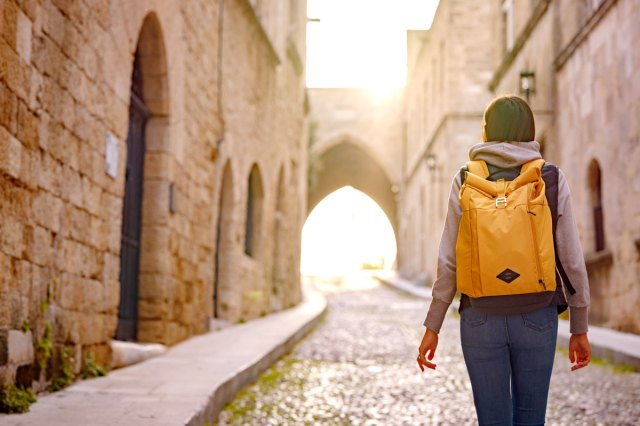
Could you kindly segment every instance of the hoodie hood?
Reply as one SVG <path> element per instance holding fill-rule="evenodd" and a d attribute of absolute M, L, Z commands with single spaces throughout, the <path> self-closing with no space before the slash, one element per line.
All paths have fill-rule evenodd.
<path fill-rule="evenodd" d="M 530 141 L 528 142 L 486 142 L 477 144 L 470 148 L 469 155 L 469 159 L 473 161 L 478 160 L 483 160 L 487 163 L 502 168 L 507 168 L 518 167 L 527 162 L 536 159 L 542 158 L 540 151 L 540 144 L 536 141 Z"/>

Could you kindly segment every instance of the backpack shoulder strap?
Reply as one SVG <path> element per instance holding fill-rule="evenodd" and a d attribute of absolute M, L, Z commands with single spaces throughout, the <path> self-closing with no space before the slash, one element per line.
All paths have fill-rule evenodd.
<path fill-rule="evenodd" d="M 475 160 L 467 162 L 467 170 L 472 173 L 484 179 L 486 179 L 489 175 L 489 171 L 486 162 L 482 160 Z"/>
<path fill-rule="evenodd" d="M 559 259 L 555 235 L 558 218 L 558 192 L 559 170 L 555 164 L 549 163 L 544 163 L 542 170 L 542 176 L 545 182 L 545 195 L 551 211 L 554 246 L 556 264 L 559 273 L 568 292 L 574 295 L 576 291 L 572 285 Z"/>

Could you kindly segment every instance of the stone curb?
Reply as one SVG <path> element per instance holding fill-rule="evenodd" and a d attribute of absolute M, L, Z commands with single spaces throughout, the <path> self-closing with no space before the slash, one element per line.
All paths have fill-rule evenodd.
<path fill-rule="evenodd" d="M 285 353 L 320 321 L 327 308 L 326 297 L 306 283 L 303 287 L 303 301 L 294 307 L 253 320 L 194 337 L 169 349 L 167 353 L 132 366 L 112 371 L 105 377 L 79 381 L 68 388 L 50 395 L 40 395 L 27 414 L 0 415 L 0 425 L 89 425 L 95 426 L 130 425 L 142 426 L 201 425 L 216 418 L 225 404 L 233 398 L 238 391 L 257 379 L 259 375 Z"/>
<path fill-rule="evenodd" d="M 266 349 L 263 355 L 252 364 L 243 366 L 237 370 L 233 376 L 219 385 L 209 400 L 209 405 L 203 410 L 192 417 L 185 425 L 191 426 L 202 425 L 210 419 L 216 419 L 224 406 L 228 402 L 243 388 L 257 379 L 263 371 L 267 369 L 286 353 L 318 323 L 326 311 L 327 305 L 326 298 L 311 286 L 312 285 L 303 286 L 304 296 L 304 301 L 294 309 L 302 311 L 309 311 L 299 325 L 298 329 Z"/>
<path fill-rule="evenodd" d="M 589 325 L 589 334 L 588 334 L 593 356 L 604 359 L 616 364 L 624 364 L 633 367 L 636 371 L 640 371 L 640 335 L 625 333 L 610 329 L 593 325 Z M 426 300 L 431 300 L 431 288 L 418 286 L 405 279 L 401 278 L 397 274 L 391 275 L 381 275 L 375 276 L 378 280 L 398 290 Z M 558 330 L 558 345 L 568 349 L 570 335 L 569 328 L 569 321 L 560 319 Z M 449 309 L 457 312 L 458 306 L 458 302 L 454 301 Z"/>

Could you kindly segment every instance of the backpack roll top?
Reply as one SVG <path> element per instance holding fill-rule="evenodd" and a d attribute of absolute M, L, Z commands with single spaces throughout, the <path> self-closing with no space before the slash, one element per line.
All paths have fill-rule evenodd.
<path fill-rule="evenodd" d="M 556 291 L 556 283 L 551 211 L 545 197 L 545 184 L 540 172 L 545 160 L 539 159 L 524 164 L 518 176 L 512 182 L 501 179 L 490 181 L 487 165 L 484 161 L 472 161 L 468 163 L 464 182 L 459 194 L 462 213 L 456 246 L 456 274 L 458 290 L 472 298 Z"/>

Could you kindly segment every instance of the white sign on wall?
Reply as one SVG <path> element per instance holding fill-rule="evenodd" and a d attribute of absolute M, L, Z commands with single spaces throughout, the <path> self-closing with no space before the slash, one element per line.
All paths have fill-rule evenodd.
<path fill-rule="evenodd" d="M 115 179 L 117 175 L 118 167 L 118 141 L 116 137 L 112 134 L 108 132 L 106 139 L 106 146 L 105 163 L 106 173 Z"/>

